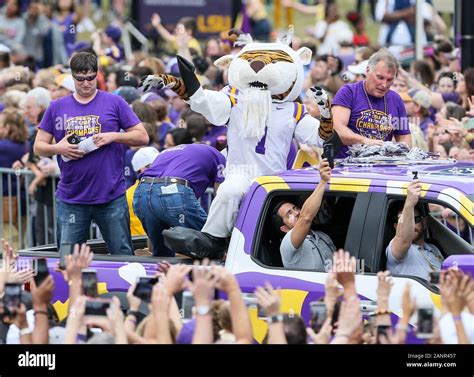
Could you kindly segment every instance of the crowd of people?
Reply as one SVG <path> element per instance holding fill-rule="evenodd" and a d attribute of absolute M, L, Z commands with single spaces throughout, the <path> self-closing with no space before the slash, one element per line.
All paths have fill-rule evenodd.
<path fill-rule="evenodd" d="M 90 287 L 85 290 L 81 272 L 89 267 L 94 255 L 85 244 L 76 246 L 73 254 L 66 256 L 64 271 L 58 268 L 69 287 L 69 308 L 67 317 L 59 322 L 51 301 L 56 281 L 49 275 L 36 285 L 32 270 L 15 268 L 15 254 L 9 245 L 3 241 L 4 267 L 0 273 L 0 290 L 8 296 L 11 292 L 4 289 L 17 283 L 29 283 L 29 292 L 23 291 L 21 301 L 3 300 L 0 308 L 2 341 L 10 344 L 254 344 L 256 339 L 250 318 L 250 311 L 257 310 L 255 303 L 246 302 L 235 276 L 224 268 L 206 259 L 193 265 L 160 263 L 148 296 L 138 296 L 134 283 L 127 292 L 128 303 L 124 304 L 116 296 L 106 300 L 95 298 Z M 267 283 L 254 291 L 260 321 L 266 320 L 267 328 L 262 344 L 403 344 L 417 333 L 409 321 L 418 309 L 408 282 L 400 298 L 402 311 L 397 323 L 393 326 L 390 309 L 392 280 L 389 271 L 378 272 L 376 309 L 372 312 L 364 311 L 356 292 L 355 283 L 356 260 L 341 249 L 333 254 L 333 270 L 327 276 L 324 295 L 319 302 L 325 308 L 307 324 L 297 313 L 283 311 L 281 303 L 281 291 Z M 440 273 L 441 315 L 427 318 L 433 322 L 426 341 L 430 344 L 472 344 L 474 337 L 472 322 L 474 318 L 474 279 L 460 270 L 452 269 Z M 192 316 L 184 317 L 184 306 L 180 310 L 176 298 L 189 292 L 193 297 Z M 226 299 L 216 299 L 216 290 L 225 295 Z M 419 328 L 418 332 L 428 331 Z"/>
<path fill-rule="evenodd" d="M 110 24 L 103 30 L 71 0 L 58 0 L 56 4 L 31 0 L 24 12 L 20 0 L 7 0 L 0 17 L 0 167 L 32 171 L 27 191 L 3 178 L 4 237 L 14 239 L 23 218 L 32 217 L 35 245 L 56 242 L 59 248 L 82 244 L 66 261 L 64 277 L 70 286 L 69 314 L 60 342 L 143 343 L 206 343 L 223 342 L 252 343 L 254 338 L 247 309 L 236 280 L 222 267 L 203 262 L 204 267 L 161 264 L 160 282 L 154 285 L 148 314 L 137 312 L 141 301 L 129 291 L 129 314 L 125 317 L 117 299 L 112 300 L 106 316 L 89 318 L 83 314 L 87 299 L 82 293 L 80 271 L 88 267 L 92 256 L 86 245 L 91 222 L 97 224 L 111 254 L 133 255 L 132 235 L 147 235 L 150 241 L 146 255 L 175 256 L 174 251 L 163 240 L 163 231 L 179 226 L 207 233 L 207 241 L 222 251 L 231 232 L 240 201 L 251 179 L 223 174 L 227 159 L 236 157 L 236 150 L 228 151 L 227 118 L 213 123 L 205 111 L 193 111 L 193 94 L 199 90 L 225 91 L 229 84 L 228 69 L 213 65 L 221 56 L 239 53 L 238 34 L 225 31 L 204 41 L 197 39 L 197 20 L 184 16 L 172 31 L 166 28 L 159 13 L 150 16 L 150 24 L 161 42 L 149 56 L 139 51 L 127 55 L 122 42 L 121 15 L 114 12 Z M 315 26 L 305 37 L 293 36 L 291 46 L 294 51 L 310 51 L 313 57 L 304 68 L 303 90 L 295 95 L 296 123 L 306 116 L 317 119 L 320 134 L 307 122 L 281 143 L 290 150 L 278 164 L 261 163 L 274 170 L 257 170 L 258 175 L 293 167 L 298 150 L 321 162 L 321 182 L 300 211 L 292 202 L 280 203 L 274 214 L 276 227 L 285 234 L 280 251 L 287 266 L 314 263 L 316 269 L 334 256 L 334 262 L 348 262 L 348 254 L 337 250 L 327 235 L 311 231 L 311 221 L 318 211 L 331 171 L 321 156 L 321 136 L 329 122 L 345 146 L 337 157 L 347 156 L 347 147 L 356 144 L 381 144 L 392 139 L 445 158 L 474 161 L 474 67 L 461 71 L 459 51 L 446 35 L 446 27 L 432 6 L 426 3 L 424 18 L 430 26 L 421 40 L 433 42 L 422 60 L 400 61 L 403 48 L 413 43 L 414 7 L 409 1 L 387 3 L 379 0 L 373 16 L 382 23 L 378 42 L 372 41 L 366 33 L 363 14 L 355 10 L 341 18 L 337 1 L 323 1 L 311 6 L 295 0 L 281 0 L 284 8 L 316 15 Z M 377 337 L 377 327 L 391 324 L 388 303 L 391 283 L 388 272 L 379 273 L 378 306 L 372 324 L 364 322 L 354 286 L 354 271 L 330 273 L 326 287 L 326 320 L 320 329 L 307 329 L 301 318 L 281 313 L 278 291 L 267 285 L 254 293 L 269 319 L 267 343 L 405 343 L 409 321 L 415 309 L 408 285 L 403 296 L 403 315 L 394 330 Z M 7 342 L 49 343 L 55 323 L 50 301 L 55 284 L 50 276 L 37 287 L 27 270 L 17 271 L 13 268 L 1 272 L 1 282 L 29 282 L 31 289 L 31 308 L 22 304 L 12 312 L 3 308 L 8 329 Z M 473 320 L 474 283 L 471 277 L 452 269 L 441 274 L 442 313 L 433 336 L 432 343 L 472 343 L 474 336 L 464 322 Z M 406 228 L 394 221 L 398 233 L 387 249 L 388 267 L 392 272 L 424 276 L 428 269 L 405 270 L 417 262 L 417 244 L 431 248 Z M 251 22 L 246 26 L 256 40 L 271 42 L 274 38 L 264 1 L 247 1 L 242 9 Z M 198 82 L 179 93 L 178 81 L 146 90 L 151 77 L 173 77 L 178 80 L 185 61 L 193 63 Z M 186 288 L 194 294 L 196 318 L 183 324 L 174 296 Z M 203 202 L 206 188 L 218 188 L 221 183 L 238 194 L 215 202 L 211 225 Z M 396 215 L 416 220 L 420 181 L 415 181 L 409 188 L 406 204 Z M 295 251 L 311 248 L 311 239 L 322 246 L 317 255 L 294 258 Z M 11 266 L 16 262 L 11 248 L 4 243 L 4 265 Z M 79 25 L 91 30 L 90 40 L 76 40 Z M 16 200 L 34 202 L 33 213 L 26 214 L 26 205 L 19 206 Z M 215 288 L 226 293 L 228 300 L 213 301 Z M 99 327 L 104 331 L 89 338 L 86 328 Z M 265 147 L 258 144 L 251 153 L 265 155 Z M 235 91 L 223 99 L 235 106 Z M 192 270 L 193 280 L 186 278 Z"/>

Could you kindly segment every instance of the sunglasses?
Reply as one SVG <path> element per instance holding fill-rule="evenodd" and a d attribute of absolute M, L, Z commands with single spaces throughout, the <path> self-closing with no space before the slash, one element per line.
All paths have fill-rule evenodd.
<path fill-rule="evenodd" d="M 79 77 L 75 75 L 73 75 L 73 77 L 76 81 L 80 82 L 87 81 L 93 81 L 97 76 L 97 75 L 81 77 Z"/>
<path fill-rule="evenodd" d="M 415 224 L 417 224 L 421 222 L 426 216 L 424 216 L 418 215 L 420 216 L 415 216 L 414 218 Z M 399 214 L 398 219 L 400 219 L 401 215 L 400 216 Z"/>
<path fill-rule="evenodd" d="M 419 215 L 421 216 L 416 216 L 414 217 L 415 223 L 416 224 L 420 223 L 426 216 L 423 216 Z"/>

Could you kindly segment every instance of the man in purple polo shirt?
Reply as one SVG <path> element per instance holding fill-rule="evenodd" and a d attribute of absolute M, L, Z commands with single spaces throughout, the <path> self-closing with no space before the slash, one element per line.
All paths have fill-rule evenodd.
<path fill-rule="evenodd" d="M 175 147 L 167 149 L 157 156 L 152 165 L 141 174 L 139 185 L 136 190 L 133 201 L 133 208 L 135 213 L 140 220 L 153 245 L 154 256 L 166 257 L 175 255 L 175 253 L 166 247 L 163 240 L 162 231 L 171 227 L 180 226 L 197 230 L 201 230 L 207 220 L 207 214 L 201 206 L 198 201 L 209 186 L 214 185 L 215 189 L 224 179 L 222 172 L 225 167 L 226 161 L 223 155 L 214 148 L 205 144 L 182 144 Z"/>
<path fill-rule="evenodd" d="M 132 146 L 148 145 L 148 136 L 140 121 L 125 101 L 121 97 L 97 89 L 97 56 L 85 52 L 75 54 L 70 61 L 76 92 L 70 95 L 52 102 L 39 125 L 34 148 L 36 154 L 43 156 L 57 155 L 61 173 L 60 179 L 56 193 L 57 219 L 57 237 L 58 249 L 65 244 L 83 243 L 87 240 L 92 219 L 98 225 L 110 253 L 132 255 L 129 212 L 126 200 L 123 170 L 123 152 L 121 144 Z"/>
<path fill-rule="evenodd" d="M 398 94 L 390 89 L 398 70 L 398 61 L 388 50 L 382 49 L 370 57 L 367 68 L 367 79 L 359 82 L 345 85 L 339 89 L 332 102 L 332 110 L 334 128 L 345 145 L 336 157 L 341 158 L 347 156 L 348 146 L 355 144 L 381 144 L 385 141 L 391 141 L 394 136 L 397 142 L 403 142 L 411 147 L 411 137 L 404 103 Z"/>

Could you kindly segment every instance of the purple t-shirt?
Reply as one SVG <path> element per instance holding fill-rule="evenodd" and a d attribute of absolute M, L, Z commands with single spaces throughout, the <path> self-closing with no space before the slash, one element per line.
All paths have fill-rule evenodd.
<path fill-rule="evenodd" d="M 142 176 L 160 177 L 173 177 L 187 180 L 190 184 L 197 198 L 200 198 L 207 188 L 216 182 L 221 182 L 224 180 L 222 173 L 226 163 L 225 157 L 216 149 L 205 144 L 183 144 L 178 146 L 165 150 L 158 156 L 150 167 L 144 172 Z"/>
<path fill-rule="evenodd" d="M 9 139 L 0 139 L 0 167 L 10 169 L 15 161 L 20 160 L 24 154 L 28 152 L 28 143 L 18 143 L 13 141 Z M 8 174 L 2 174 L 3 196 L 9 196 L 8 186 L 9 188 L 8 178 Z M 10 181 L 11 189 L 11 195 L 13 196 L 17 194 L 17 180 L 15 175 L 11 175 Z"/>
<path fill-rule="evenodd" d="M 56 194 L 58 198 L 67 203 L 74 204 L 102 204 L 110 202 L 125 193 L 125 188 L 123 172 L 123 145 L 118 143 L 111 143 L 96 150 L 86 155 L 81 159 L 65 162 L 58 155 L 58 163 L 61 171 L 61 175 Z M 140 123 L 139 119 L 124 100 L 119 96 L 99 90 L 93 100 L 87 104 L 81 104 L 71 95 L 62 98 L 52 102 L 50 106 L 46 111 L 39 128 L 53 135 L 56 141 L 62 140 L 66 133 L 70 134 L 75 133 L 81 140 L 91 137 L 96 133 L 117 132 L 135 126 Z"/>
<path fill-rule="evenodd" d="M 459 93 L 455 92 L 450 92 L 452 93 L 442 93 L 442 97 L 444 102 L 453 102 L 459 105 L 460 97 Z"/>
<path fill-rule="evenodd" d="M 365 95 L 363 85 L 364 81 L 345 85 L 339 89 L 332 102 L 332 106 L 342 106 L 351 109 L 351 114 L 349 120 L 348 127 L 355 133 L 368 138 L 388 141 L 392 140 L 394 135 L 401 135 L 410 134 L 406 110 L 403 102 L 398 93 L 390 90 L 385 96 L 387 105 L 387 112 L 391 116 L 391 120 L 385 125 L 387 117 L 384 111 L 384 99 L 375 97 L 367 94 L 373 109 L 372 111 Z M 336 157 L 341 158 L 347 156 L 348 147 L 344 146 Z"/>

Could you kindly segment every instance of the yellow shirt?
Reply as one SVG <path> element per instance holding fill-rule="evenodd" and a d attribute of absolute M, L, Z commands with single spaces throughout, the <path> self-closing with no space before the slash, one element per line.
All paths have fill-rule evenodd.
<path fill-rule="evenodd" d="M 137 180 L 134 185 L 128 188 L 126 192 L 126 197 L 129 209 L 130 217 L 130 225 L 131 235 L 133 236 L 146 235 L 146 233 L 140 221 L 133 211 L 133 204 L 132 206 L 133 198 L 134 194 L 139 182 L 138 180 Z"/>

